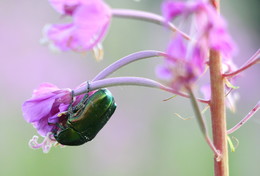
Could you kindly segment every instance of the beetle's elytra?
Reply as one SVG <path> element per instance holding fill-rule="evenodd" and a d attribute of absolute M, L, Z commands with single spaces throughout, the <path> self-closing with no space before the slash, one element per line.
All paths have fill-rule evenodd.
<path fill-rule="evenodd" d="M 116 108 L 116 104 L 115 103 L 114 98 L 111 93 L 111 92 L 106 89 L 100 89 L 90 96 L 86 95 L 76 106 L 72 107 L 72 105 L 69 107 L 67 115 L 67 121 L 63 124 L 59 124 L 59 130 L 53 133 L 55 138 L 60 144 L 73 146 L 77 145 L 81 145 L 93 139 L 97 134 L 103 127 L 107 122 L 113 114 Z"/>

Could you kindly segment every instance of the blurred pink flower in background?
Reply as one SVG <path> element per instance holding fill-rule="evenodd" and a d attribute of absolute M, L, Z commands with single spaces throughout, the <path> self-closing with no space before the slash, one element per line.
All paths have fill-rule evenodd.
<path fill-rule="evenodd" d="M 201 40 L 206 39 L 208 47 L 213 50 L 220 51 L 225 58 L 229 58 L 233 56 L 235 52 L 236 48 L 234 43 L 230 35 L 228 34 L 226 22 L 217 12 L 211 5 L 211 4 L 205 1 L 200 0 L 193 2 L 182 2 L 166 1 L 162 6 L 162 12 L 166 20 L 169 21 L 181 15 L 186 18 L 191 15 L 194 15 L 194 19 L 195 25 L 191 26 L 196 28 L 196 40 Z"/>
<path fill-rule="evenodd" d="M 206 54 L 204 48 L 200 46 L 199 42 L 195 45 L 194 46 L 191 42 L 188 48 L 184 42 L 182 37 L 178 34 L 170 43 L 167 50 L 167 56 L 165 57 L 165 61 L 164 65 L 157 67 L 157 76 L 163 80 L 167 80 L 172 88 L 179 90 L 185 87 L 187 88 L 188 87 L 192 85 L 196 80 L 203 72 L 205 67 L 205 62 Z"/>
<path fill-rule="evenodd" d="M 73 22 L 65 24 L 59 24 L 47 25 L 44 29 L 44 38 L 42 42 L 49 43 L 51 47 L 56 48 L 62 51 L 66 51 L 71 50 L 75 51 L 80 52 L 91 50 L 95 48 L 101 41 L 104 37 L 108 29 L 110 23 L 111 17 L 111 10 L 108 5 L 101 0 L 49 0 L 51 5 L 60 13 L 67 16 L 72 16 Z"/>

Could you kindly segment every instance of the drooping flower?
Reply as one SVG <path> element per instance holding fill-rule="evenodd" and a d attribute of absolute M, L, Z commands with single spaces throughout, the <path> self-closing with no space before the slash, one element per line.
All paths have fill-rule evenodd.
<path fill-rule="evenodd" d="M 73 107 L 79 104 L 86 95 L 87 94 L 83 94 L 75 96 L 74 95 L 72 90 L 68 88 L 64 89 L 61 89 L 54 85 L 49 83 L 42 83 L 38 88 L 34 90 L 32 97 L 23 103 L 22 108 L 24 118 L 27 122 L 32 124 L 36 128 L 38 132 L 45 139 L 40 143 L 38 143 L 38 136 L 34 136 L 29 142 L 29 146 L 34 149 L 42 148 L 43 152 L 47 153 L 53 145 L 60 144 L 56 140 L 54 136 L 59 130 L 66 126 L 68 118 L 69 112 L 68 114 L 69 105 Z M 84 82 L 75 89 L 83 87 L 88 86 L 88 82 Z M 87 92 L 88 96 L 90 96 L 97 91 L 93 90 L 95 91 Z"/>
<path fill-rule="evenodd" d="M 194 19 L 194 23 L 197 31 L 196 40 L 202 40 L 204 37 L 207 41 L 207 47 L 214 50 L 219 51 L 226 58 L 232 57 L 235 51 L 235 45 L 231 37 L 227 31 L 227 26 L 225 21 L 217 12 L 211 5 L 209 2 L 201 0 L 190 2 L 177 2 L 169 0 L 163 3 L 162 8 L 163 14 L 166 20 L 169 21 L 179 16 L 188 17 L 193 15 Z"/>
<path fill-rule="evenodd" d="M 69 89 L 60 89 L 54 85 L 49 83 L 42 83 L 33 93 L 33 97 L 23 103 L 22 108 L 24 118 L 28 123 L 32 123 L 33 125 L 37 130 L 40 135 L 44 137 L 46 136 L 48 132 L 52 132 L 57 127 L 53 124 L 60 122 L 60 118 L 58 116 L 58 113 L 59 114 L 67 109 L 72 100 L 71 90 Z"/>
<path fill-rule="evenodd" d="M 49 0 L 51 5 L 60 13 L 63 15 L 70 16 L 73 18 L 73 22 L 65 24 L 56 24 L 45 27 L 44 32 L 45 42 L 47 41 L 50 45 L 55 47 L 63 51 L 73 50 L 74 51 L 82 52 L 91 50 L 98 46 L 104 37 L 108 29 L 110 23 L 111 17 L 111 10 L 108 5 L 103 2 L 103 0 Z"/>
<path fill-rule="evenodd" d="M 32 124 L 37 130 L 39 134 L 45 138 L 41 144 L 37 143 L 38 137 L 34 136 L 29 143 L 30 147 L 35 148 L 42 148 L 45 153 L 49 151 L 52 145 L 56 143 L 56 141 L 53 136 L 53 132 L 58 128 L 55 124 L 62 122 L 64 120 L 64 116 L 58 114 L 60 114 L 68 109 L 68 107 L 72 101 L 72 95 L 70 89 L 60 89 L 54 85 L 49 83 L 43 83 L 34 91 L 32 97 L 28 100 L 23 103 L 22 108 L 24 118 L 27 122 Z"/>
<path fill-rule="evenodd" d="M 201 45 L 203 43 L 195 43 L 197 44 L 190 43 L 189 47 L 186 46 L 183 39 L 181 35 L 177 35 L 177 37 L 172 40 L 168 47 L 167 52 L 166 50 L 167 55 L 165 58 L 165 63 L 157 68 L 157 74 L 160 79 L 166 80 L 172 89 L 178 90 L 192 86 L 192 85 L 203 72 L 205 67 L 206 52 Z"/>

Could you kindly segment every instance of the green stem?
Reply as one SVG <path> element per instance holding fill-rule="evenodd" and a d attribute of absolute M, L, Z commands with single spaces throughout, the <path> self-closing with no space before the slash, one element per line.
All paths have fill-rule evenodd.
<path fill-rule="evenodd" d="M 214 153 L 217 159 L 219 159 L 221 158 L 221 154 L 219 152 L 215 147 L 213 143 L 208 134 L 207 126 L 206 125 L 205 121 L 203 117 L 200 109 L 196 98 L 191 88 L 188 88 L 188 93 L 189 91 L 190 99 L 193 107 L 194 113 L 195 111 L 196 118 L 198 122 L 200 129 L 206 141 Z"/>

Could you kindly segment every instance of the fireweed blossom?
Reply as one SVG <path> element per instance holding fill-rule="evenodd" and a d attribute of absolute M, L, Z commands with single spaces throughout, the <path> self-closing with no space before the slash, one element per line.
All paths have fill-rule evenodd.
<path fill-rule="evenodd" d="M 233 57 L 235 50 L 235 45 L 227 31 L 227 26 L 225 21 L 216 11 L 209 2 L 201 0 L 189 2 L 183 2 L 173 1 L 167 0 L 169 1 L 164 2 L 162 6 L 162 13 L 165 18 L 166 22 L 168 22 L 178 17 L 184 17 L 184 19 L 191 17 L 193 21 L 191 26 L 192 36 L 193 36 L 192 41 L 195 45 L 193 47 L 201 53 L 202 53 L 201 60 L 204 60 L 204 63 L 207 63 L 208 61 L 209 50 L 214 50 L 220 52 L 223 58 L 223 73 L 234 70 L 236 67 L 233 62 L 231 58 Z M 171 52 L 178 52 L 175 47 Z"/>
<path fill-rule="evenodd" d="M 176 90 L 180 90 L 184 88 L 188 88 L 192 86 L 192 85 L 203 72 L 204 72 L 205 66 L 206 51 L 201 47 L 203 43 L 195 43 L 190 42 L 188 47 L 185 45 L 184 40 L 180 35 L 177 35 L 170 43 L 166 52 L 167 54 L 165 57 L 164 64 L 158 67 L 156 71 L 159 78 L 163 80 L 167 81 L 170 86 L 171 87 Z"/>
<path fill-rule="evenodd" d="M 162 6 L 162 11 L 166 21 L 169 21 L 180 16 L 187 18 L 187 17 L 192 16 L 193 18 L 193 27 L 196 31 L 195 40 L 201 40 L 205 39 L 207 41 L 207 45 L 208 49 L 211 49 L 220 52 L 224 58 L 231 58 L 235 51 L 235 44 L 230 36 L 227 31 L 227 26 L 225 21 L 216 11 L 209 2 L 200 0 L 196 1 L 188 2 L 176 2 L 168 0 L 169 1 L 164 2 Z"/>
<path fill-rule="evenodd" d="M 34 91 L 32 96 L 29 100 L 25 101 L 22 107 L 23 114 L 24 118 L 27 122 L 32 124 L 37 130 L 40 135 L 45 138 L 43 142 L 39 144 L 37 141 L 38 137 L 34 136 L 29 143 L 30 147 L 35 148 L 42 148 L 44 152 L 48 152 L 50 148 L 56 141 L 54 138 L 53 133 L 57 128 L 56 123 L 60 123 L 65 120 L 64 115 L 59 115 L 63 112 L 65 112 L 72 101 L 72 89 L 60 89 L 54 85 L 49 83 L 43 83 Z"/>
<path fill-rule="evenodd" d="M 62 16 L 72 16 L 73 22 L 65 24 L 59 24 L 47 25 L 44 29 L 44 38 L 42 42 L 49 43 L 51 48 L 56 48 L 62 51 L 66 51 L 71 50 L 79 52 L 90 51 L 88 50 L 97 49 L 94 47 L 100 47 L 100 43 L 104 37 L 109 27 L 110 22 L 112 14 L 111 15 L 111 10 L 108 5 L 101 0 L 48 0 L 55 10 L 57 10 Z"/>

